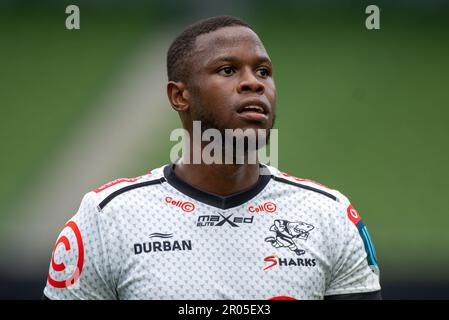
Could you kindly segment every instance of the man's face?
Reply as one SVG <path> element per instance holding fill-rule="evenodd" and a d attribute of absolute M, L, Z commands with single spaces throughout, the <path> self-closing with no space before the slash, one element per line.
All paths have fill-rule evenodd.
<path fill-rule="evenodd" d="M 191 93 L 190 110 L 191 120 L 200 120 L 202 129 L 215 128 L 222 132 L 226 129 L 256 129 L 268 130 L 273 127 L 275 115 L 275 87 L 272 75 L 272 66 L 268 55 L 259 38 L 251 29 L 241 26 L 232 26 L 223 28 L 197 37 L 191 68 L 192 73 L 187 87 Z"/>

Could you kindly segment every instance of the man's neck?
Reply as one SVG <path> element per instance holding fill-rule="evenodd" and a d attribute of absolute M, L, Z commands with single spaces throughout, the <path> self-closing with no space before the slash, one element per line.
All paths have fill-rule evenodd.
<path fill-rule="evenodd" d="M 223 196 L 247 190 L 256 184 L 259 178 L 260 171 L 259 164 L 187 164 L 180 162 L 175 165 L 174 171 L 176 175 L 187 183 L 197 188 L 207 192 Z"/>

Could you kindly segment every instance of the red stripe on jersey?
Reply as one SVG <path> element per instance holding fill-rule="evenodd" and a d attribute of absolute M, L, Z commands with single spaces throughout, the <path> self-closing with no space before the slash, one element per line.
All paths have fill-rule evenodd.
<path fill-rule="evenodd" d="M 143 176 L 138 176 L 140 177 L 132 178 L 123 178 L 112 181 L 98 188 L 93 190 L 94 192 L 98 193 L 108 188 L 120 183 L 125 182 L 134 182 L 141 178 Z"/>
<path fill-rule="evenodd" d="M 283 172 L 281 172 L 284 176 L 292 178 L 297 181 L 302 182 L 309 182 L 318 185 L 327 189 L 331 190 L 331 188 L 327 186 L 312 180 L 301 178 L 297 178 L 299 177 L 292 176 L 287 173 Z"/>

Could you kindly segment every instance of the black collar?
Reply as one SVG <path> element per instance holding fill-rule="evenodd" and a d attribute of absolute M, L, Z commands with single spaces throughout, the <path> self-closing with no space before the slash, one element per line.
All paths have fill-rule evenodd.
<path fill-rule="evenodd" d="M 235 207 L 247 202 L 254 197 L 264 189 L 271 179 L 272 175 L 260 175 L 258 181 L 254 186 L 247 190 L 226 196 L 222 196 L 201 190 L 189 184 L 177 176 L 174 171 L 175 162 L 174 164 L 169 164 L 164 167 L 164 175 L 168 183 L 179 191 L 196 200 L 221 209 L 227 209 Z M 261 168 L 263 168 L 263 164 L 259 164 Z"/>

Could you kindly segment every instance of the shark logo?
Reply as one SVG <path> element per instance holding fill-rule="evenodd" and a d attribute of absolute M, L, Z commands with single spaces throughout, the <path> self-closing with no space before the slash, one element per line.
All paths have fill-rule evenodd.
<path fill-rule="evenodd" d="M 295 238 L 303 240 L 307 240 L 310 231 L 314 229 L 314 226 L 303 222 L 292 222 L 285 220 L 275 220 L 273 225 L 271 226 L 270 230 L 276 233 L 274 237 L 269 237 L 265 238 L 265 241 L 270 243 L 274 248 L 286 247 L 297 254 L 297 255 L 301 255 L 305 253 L 305 250 L 299 249 L 296 244 L 293 240 Z"/>

